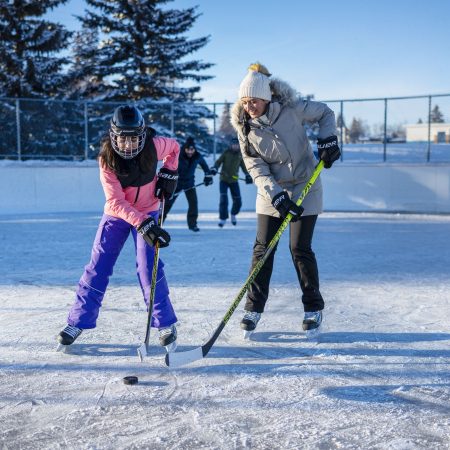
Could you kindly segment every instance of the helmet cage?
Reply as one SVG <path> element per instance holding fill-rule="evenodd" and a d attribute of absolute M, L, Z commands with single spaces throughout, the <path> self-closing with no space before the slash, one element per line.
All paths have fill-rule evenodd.
<path fill-rule="evenodd" d="M 124 159 L 131 159 L 138 155 L 143 149 L 145 143 L 146 133 L 146 129 L 144 120 L 141 114 L 137 108 L 125 106 L 117 108 L 111 121 L 109 133 L 112 147 L 117 154 Z M 124 141 L 127 145 L 119 144 L 119 138 Z M 132 138 L 137 138 L 137 146 L 136 144 L 136 140 Z"/>

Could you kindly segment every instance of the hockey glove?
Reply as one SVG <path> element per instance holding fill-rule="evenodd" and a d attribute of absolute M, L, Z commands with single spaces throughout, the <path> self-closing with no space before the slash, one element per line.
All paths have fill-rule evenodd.
<path fill-rule="evenodd" d="M 203 182 L 205 186 L 209 186 L 209 185 L 213 184 L 213 176 L 211 175 L 205 175 Z"/>
<path fill-rule="evenodd" d="M 286 218 L 289 213 L 292 215 L 291 222 L 294 222 L 300 219 L 301 214 L 303 213 L 304 209 L 303 207 L 299 206 L 290 199 L 288 194 L 283 191 L 278 194 L 274 197 L 272 201 L 272 205 L 276 208 L 280 215 L 283 220 Z"/>
<path fill-rule="evenodd" d="M 218 172 L 217 168 L 213 166 L 213 167 L 210 168 L 210 174 L 214 176 L 218 173 Z"/>
<path fill-rule="evenodd" d="M 341 154 L 338 144 L 338 140 L 336 136 L 333 135 L 325 139 L 318 139 L 317 144 L 319 159 L 323 160 L 325 169 L 330 169 L 333 163 L 340 158 Z"/>
<path fill-rule="evenodd" d="M 245 183 L 248 184 L 252 184 L 253 182 L 252 177 L 248 174 L 246 175 L 245 176 Z"/>
<path fill-rule="evenodd" d="M 175 191 L 177 185 L 178 177 L 178 172 L 176 171 L 170 170 L 163 167 L 159 172 L 158 175 L 155 192 L 155 195 L 161 200 L 164 198 L 168 199 L 172 196 Z"/>
<path fill-rule="evenodd" d="M 158 226 L 154 218 L 150 217 L 145 220 L 141 224 L 137 229 L 138 233 L 140 233 L 149 246 L 154 246 L 157 242 L 160 248 L 167 247 L 171 239 L 169 234 L 165 230 Z"/>

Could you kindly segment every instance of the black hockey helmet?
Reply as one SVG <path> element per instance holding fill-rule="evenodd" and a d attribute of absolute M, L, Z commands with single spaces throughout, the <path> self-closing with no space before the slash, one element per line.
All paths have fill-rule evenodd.
<path fill-rule="evenodd" d="M 125 159 L 131 159 L 138 155 L 142 150 L 145 144 L 146 130 L 144 118 L 139 110 L 134 106 L 120 106 L 115 109 L 110 125 L 110 133 L 111 145 L 115 152 Z"/>

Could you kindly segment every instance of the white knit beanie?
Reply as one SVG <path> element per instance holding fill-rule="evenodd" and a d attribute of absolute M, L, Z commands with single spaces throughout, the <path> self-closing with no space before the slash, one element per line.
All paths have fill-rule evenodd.
<path fill-rule="evenodd" d="M 269 78 L 270 74 L 263 65 L 257 63 L 250 66 L 247 74 L 242 81 L 239 88 L 239 98 L 249 97 L 250 98 L 257 98 L 270 101 L 272 97 Z"/>

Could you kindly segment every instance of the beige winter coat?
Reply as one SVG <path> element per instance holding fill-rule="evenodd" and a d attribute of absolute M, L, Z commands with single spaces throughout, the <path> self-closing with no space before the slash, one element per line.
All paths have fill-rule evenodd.
<path fill-rule="evenodd" d="M 288 192 L 293 201 L 297 200 L 311 175 L 317 163 L 303 125 L 307 123 L 319 123 L 319 138 L 325 138 L 336 134 L 336 125 L 334 113 L 326 104 L 318 102 L 301 100 L 287 83 L 273 78 L 270 84 L 272 92 L 272 100 L 265 115 L 256 119 L 249 119 L 250 130 L 248 134 L 250 156 L 245 152 L 246 142 L 243 124 L 244 111 L 240 101 L 236 102 L 231 111 L 231 123 L 237 132 L 245 165 L 257 187 L 256 213 L 279 217 L 279 213 L 271 204 L 273 197 L 283 190 Z M 322 185 L 319 177 L 301 205 L 305 208 L 303 215 L 316 215 L 322 213 Z"/>

